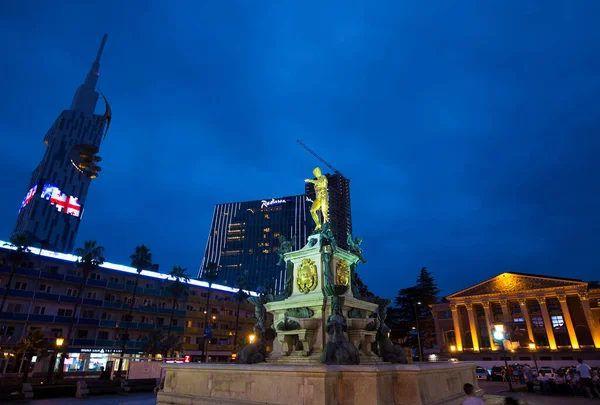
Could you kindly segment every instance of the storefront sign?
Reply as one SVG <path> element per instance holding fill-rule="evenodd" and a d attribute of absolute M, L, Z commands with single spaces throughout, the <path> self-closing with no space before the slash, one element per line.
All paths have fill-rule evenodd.
<path fill-rule="evenodd" d="M 264 208 L 266 208 L 270 206 L 275 205 L 286 203 L 287 201 L 283 199 L 275 200 L 277 199 L 271 199 L 270 201 L 268 200 L 261 200 L 261 209 Z"/>

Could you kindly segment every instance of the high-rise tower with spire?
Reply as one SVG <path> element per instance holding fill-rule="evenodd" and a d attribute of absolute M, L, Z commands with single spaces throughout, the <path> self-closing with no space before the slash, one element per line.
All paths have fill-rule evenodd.
<path fill-rule="evenodd" d="M 32 175 L 28 190 L 19 210 L 18 218 L 14 231 L 25 233 L 30 237 L 33 243 L 47 249 L 68 253 L 72 252 L 85 205 L 88 189 L 92 179 L 97 178 L 101 168 L 97 165 L 102 159 L 97 155 L 102 140 L 106 135 L 111 117 L 110 107 L 104 97 L 106 112 L 102 115 L 94 114 L 97 102 L 100 95 L 96 88 L 98 80 L 101 55 L 108 37 L 105 33 L 95 59 L 84 83 L 76 90 L 70 109 L 61 113 L 45 136 L 44 143 L 47 147 L 44 156 Z"/>

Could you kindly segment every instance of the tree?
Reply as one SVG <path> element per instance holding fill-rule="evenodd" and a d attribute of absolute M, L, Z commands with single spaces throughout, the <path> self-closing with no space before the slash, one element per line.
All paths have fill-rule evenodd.
<path fill-rule="evenodd" d="M 0 313 L 4 312 L 4 307 L 9 293 L 14 276 L 18 267 L 28 259 L 30 241 L 27 235 L 23 233 L 15 233 L 10 238 L 9 243 L 4 244 L 13 249 L 5 254 L 7 261 L 11 266 L 11 272 L 5 287 L 4 293 L 0 307 Z"/>
<path fill-rule="evenodd" d="M 139 280 L 142 271 L 151 267 L 152 265 L 152 254 L 149 248 L 142 244 L 141 246 L 136 246 L 134 253 L 130 256 L 131 262 L 131 266 L 135 268 L 137 273 L 136 276 L 133 293 L 126 321 L 127 323 L 123 337 L 118 369 L 116 375 L 117 378 L 121 377 L 123 363 L 124 361 L 124 354 L 129 330 L 129 324 L 132 320 L 132 313 L 136 297 Z"/>
<path fill-rule="evenodd" d="M 358 274 L 358 272 L 356 272 L 354 283 L 359 292 L 362 297 L 373 297 L 374 295 L 373 293 L 369 291 L 368 287 L 360 278 Z"/>
<path fill-rule="evenodd" d="M 190 281 L 189 274 L 187 274 L 187 269 L 179 266 L 174 266 L 169 274 L 170 278 L 174 278 L 174 281 L 170 284 L 169 289 L 172 296 L 172 302 L 173 300 L 172 308 L 168 330 L 167 338 L 171 338 L 172 324 L 173 326 L 174 313 L 176 306 L 178 302 L 178 297 L 182 296 L 186 292 L 188 288 L 187 283 Z"/>
<path fill-rule="evenodd" d="M 161 330 L 153 330 L 149 336 L 149 340 L 145 344 L 142 350 L 144 351 L 145 355 L 155 357 L 158 353 L 162 353 L 163 345 L 166 338 L 166 334 Z"/>
<path fill-rule="evenodd" d="M 42 350 L 46 348 L 47 344 L 44 338 L 44 333 L 42 329 L 36 329 L 31 331 L 28 335 L 20 340 L 15 346 L 15 350 L 17 354 L 21 354 L 26 360 L 23 369 L 23 382 L 26 382 L 28 375 L 28 371 L 30 362 L 33 355 L 42 352 Z"/>
<path fill-rule="evenodd" d="M 238 341 L 239 318 L 240 314 L 240 308 L 242 303 L 246 301 L 249 295 L 245 290 L 248 289 L 248 285 L 246 283 L 245 279 L 242 277 L 237 279 L 237 284 L 238 290 L 233 297 L 237 304 L 237 308 L 236 317 L 234 337 L 233 348 L 232 352 L 236 354 L 236 349 Z"/>
<path fill-rule="evenodd" d="M 416 281 L 416 285 L 401 289 L 395 300 L 395 308 L 388 308 L 388 314 L 386 322 L 391 329 L 393 337 L 407 339 L 410 344 L 416 346 L 417 340 L 417 336 L 412 331 L 418 321 L 421 338 L 425 347 L 432 347 L 435 341 L 435 331 L 432 314 L 431 305 L 435 304 L 438 300 L 439 290 L 432 274 L 423 266 Z"/>
<path fill-rule="evenodd" d="M 208 322 L 210 310 L 210 302 L 212 287 L 214 283 L 218 278 L 218 265 L 213 262 L 208 262 L 203 270 L 202 274 L 200 279 L 208 283 L 208 291 L 206 307 L 205 314 L 205 319 L 204 323 L 205 331 L 208 326 Z M 202 351 L 203 361 L 206 362 L 207 358 L 207 337 L 205 332 L 203 339 L 203 346 Z"/>
<path fill-rule="evenodd" d="M 82 275 L 77 294 L 66 338 L 62 348 L 62 353 L 57 374 L 58 378 L 62 378 L 65 358 L 65 355 L 71 342 L 71 337 L 77 317 L 77 311 L 82 300 L 83 292 L 88 279 L 91 272 L 97 270 L 100 265 L 104 263 L 104 249 L 102 246 L 98 246 L 96 241 L 89 240 L 84 242 L 84 247 L 75 249 L 75 255 L 79 257 L 77 264 L 77 268 L 81 269 Z"/>

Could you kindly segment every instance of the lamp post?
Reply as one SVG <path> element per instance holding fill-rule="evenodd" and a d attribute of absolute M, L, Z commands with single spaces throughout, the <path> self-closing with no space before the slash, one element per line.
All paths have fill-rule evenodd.
<path fill-rule="evenodd" d="M 51 383 L 54 372 L 54 369 L 57 357 L 58 352 L 62 346 L 64 342 L 64 338 L 60 337 L 57 337 L 55 341 L 55 347 L 52 355 L 49 362 L 48 373 L 46 380 L 47 383 Z"/>
<path fill-rule="evenodd" d="M 256 337 L 254 334 L 252 334 L 248 336 L 249 342 L 252 343 L 253 343 Z"/>
<path fill-rule="evenodd" d="M 504 345 L 505 340 L 504 325 L 502 324 L 495 324 L 494 327 L 493 336 L 494 340 L 499 341 L 502 346 L 506 373 L 509 387 L 509 391 L 513 392 L 512 382 L 510 377 L 508 374 L 508 365 L 507 361 L 505 343 Z"/>
<path fill-rule="evenodd" d="M 535 354 L 536 346 L 534 342 L 530 342 L 529 345 L 529 349 L 531 350 L 536 370 L 536 374 L 538 368 L 536 356 Z"/>
<path fill-rule="evenodd" d="M 418 305 L 422 305 L 421 304 L 420 300 L 419 302 L 414 302 L 415 319 L 416 325 L 416 329 L 418 344 L 418 348 L 419 362 L 423 362 L 422 346 L 421 343 L 420 330 L 418 314 Z"/>

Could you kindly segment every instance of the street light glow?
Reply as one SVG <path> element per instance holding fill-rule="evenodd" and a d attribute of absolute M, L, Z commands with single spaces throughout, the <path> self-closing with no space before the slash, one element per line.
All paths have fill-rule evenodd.
<path fill-rule="evenodd" d="M 249 342 L 252 343 L 253 343 L 254 339 L 255 341 L 256 336 L 254 334 L 250 334 L 248 338 L 249 338 Z"/>
<path fill-rule="evenodd" d="M 64 342 L 64 338 L 63 337 L 60 337 L 56 338 L 56 346 L 60 347 L 62 346 Z"/>

